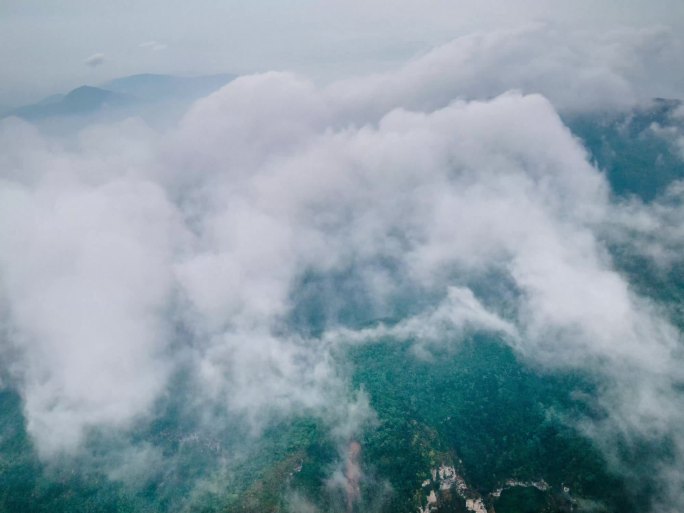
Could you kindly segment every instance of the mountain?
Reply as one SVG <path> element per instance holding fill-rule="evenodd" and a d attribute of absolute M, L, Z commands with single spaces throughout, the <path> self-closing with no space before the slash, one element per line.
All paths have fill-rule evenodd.
<path fill-rule="evenodd" d="M 139 74 L 112 80 L 98 87 L 84 85 L 64 94 L 53 94 L 36 103 L 10 110 L 0 117 L 16 116 L 34 122 L 38 122 L 66 117 L 73 118 L 106 112 L 123 116 L 137 115 L 146 116 L 155 116 L 159 114 L 155 109 L 165 112 L 170 105 L 164 104 L 173 102 L 173 112 L 186 108 L 189 103 L 211 93 L 234 79 L 235 75 L 225 74 L 191 77 L 182 77 L 167 75 Z"/>
<path fill-rule="evenodd" d="M 168 75 L 150 74 L 138 74 L 112 80 L 102 85 L 106 89 L 135 97 L 140 100 L 150 101 L 172 97 L 176 98 L 199 97 L 209 94 L 236 78 L 236 75 L 226 74 L 192 77 L 181 77 Z"/>
<path fill-rule="evenodd" d="M 4 116 L 15 116 L 32 121 L 36 121 L 51 117 L 64 116 L 72 116 L 88 114 L 107 108 L 115 108 L 123 106 L 133 100 L 126 95 L 97 87 L 87 86 L 81 86 L 64 95 L 53 95 L 33 104 L 18 108 L 8 112 Z"/>

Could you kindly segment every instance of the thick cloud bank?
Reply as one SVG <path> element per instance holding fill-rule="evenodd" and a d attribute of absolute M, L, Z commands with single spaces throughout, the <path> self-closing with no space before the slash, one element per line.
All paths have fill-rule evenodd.
<path fill-rule="evenodd" d="M 108 126 L 91 126 L 72 138 L 46 138 L 35 128 L 14 118 L 0 123 L 0 272 L 4 366 L 7 382 L 21 391 L 29 431 L 44 457 L 76 450 L 92 428 L 122 429 L 150 415 L 155 402 L 167 392 L 172 374 L 187 368 L 201 391 L 199 400 L 248 418 L 256 431 L 275 412 L 308 412 L 330 419 L 342 441 L 373 417 L 363 395 L 352 393 L 334 359 L 336 346 L 384 337 L 415 338 L 418 356 L 473 331 L 495 332 L 525 357 L 547 367 L 591 370 L 606 378 L 601 398 L 610 417 L 586 428 L 602 440 L 617 433 L 671 438 L 676 455 L 663 470 L 663 480 L 670 486 L 669 504 L 683 505 L 684 402 L 677 390 L 683 378 L 680 333 L 657 305 L 638 295 L 615 269 L 600 236 L 606 226 L 629 226 L 629 234 L 640 236 L 639 226 L 660 226 L 682 217 L 676 206 L 615 205 L 603 175 L 588 162 L 586 152 L 562 122 L 556 109 L 628 105 L 643 95 L 635 76 L 658 62 L 625 62 L 627 49 L 646 47 L 651 56 L 671 36 L 658 31 L 603 36 L 603 51 L 593 55 L 577 40 L 567 48 L 553 31 L 538 29 L 461 38 L 390 74 L 342 82 L 322 90 L 298 75 L 271 73 L 242 77 L 194 105 L 177 127 L 158 134 L 134 119 Z M 322 334 L 300 329 L 292 320 L 306 279 L 352 275 L 356 281 L 354 292 L 332 288 Z M 368 320 L 403 317 L 397 323 L 360 328 L 339 313 L 350 304 L 362 305 Z M 469 284 L 492 275 L 500 276 L 510 294 L 481 297 Z M 678 237 L 677 227 L 666 227 L 667 241 L 642 241 L 655 251 Z M 408 314 L 397 305 L 407 296 L 421 298 Z M 540 40 L 549 51 L 536 53 Z"/>
<path fill-rule="evenodd" d="M 602 111 L 629 106 L 636 102 L 658 97 L 679 97 L 684 86 L 684 71 L 675 64 L 683 49 L 681 40 L 669 28 L 617 29 L 598 34 L 545 25 L 531 25 L 520 29 L 479 33 L 459 38 L 434 49 L 395 72 L 341 81 L 330 88 L 340 102 L 362 119 L 384 114 L 392 108 L 400 107 L 423 110 L 431 110 L 445 105 L 456 98 L 469 99 L 488 99 L 513 89 L 526 93 L 537 92 L 549 98 L 557 109 L 578 111 L 595 110 Z"/>

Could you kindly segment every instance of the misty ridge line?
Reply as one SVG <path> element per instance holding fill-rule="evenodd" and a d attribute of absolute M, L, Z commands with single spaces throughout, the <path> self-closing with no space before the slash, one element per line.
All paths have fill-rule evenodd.
<path fill-rule="evenodd" d="M 678 38 L 662 29 L 621 32 L 569 40 L 548 26 L 460 38 L 386 74 L 349 79 L 322 88 L 296 74 L 276 72 L 240 77 L 192 105 L 177 124 L 158 131 L 137 118 L 90 125 L 78 132 L 51 136 L 16 118 L 0 121 L 0 302 L 3 322 L 3 373 L 21 395 L 28 430 L 42 458 L 49 460 L 81 450 L 90 431 L 100 429 L 123 433 L 150 414 L 179 368 L 188 370 L 198 391 L 197 409 L 217 408 L 248 421 L 257 437 L 273 413 L 307 413 L 323 418 L 342 448 L 373 423 L 373 412 L 363 391 L 352 390 L 335 357 L 340 347 L 384 339 L 414 340 L 416 358 L 429 358 L 432 350 L 479 332 L 495 333 L 523 358 L 548 370 L 577 369 L 598 375 L 603 385 L 598 399 L 608 416 L 581 427 L 611 455 L 615 436 L 673 439 L 674 459 L 661 470 L 668 504 L 682 504 L 682 476 L 675 471 L 684 463 L 684 403 L 677 389 L 683 379 L 681 333 L 662 306 L 638 294 L 625 276 L 616 270 L 605 244 L 606 231 L 665 267 L 681 258 L 681 184 L 672 185 L 665 196 L 652 203 L 615 199 L 603 174 L 588 161 L 587 152 L 563 122 L 559 113 L 630 107 L 653 94 L 648 89 L 650 74 L 660 72 L 668 92 L 682 79 L 659 52 L 682 48 Z M 372 327 L 345 322 L 332 312 L 319 335 L 300 331 L 290 319 L 306 274 L 321 276 L 351 275 Z M 467 276 L 505 275 L 511 293 L 504 298 L 478 295 Z M 424 309 L 401 316 L 398 301 L 412 295 L 424 300 Z M 333 290 L 324 299 L 332 305 L 353 304 L 354 299 Z"/>

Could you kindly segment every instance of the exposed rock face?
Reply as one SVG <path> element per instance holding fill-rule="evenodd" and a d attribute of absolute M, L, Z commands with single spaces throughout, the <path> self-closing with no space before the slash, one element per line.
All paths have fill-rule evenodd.
<path fill-rule="evenodd" d="M 457 472 L 454 466 L 442 465 L 431 470 L 432 480 L 426 480 L 422 483 L 423 488 L 431 487 L 429 494 L 426 499 L 426 505 L 419 508 L 419 513 L 429 513 L 436 510 L 438 506 L 440 496 L 445 493 L 454 492 L 460 497 L 466 501 L 466 508 L 474 513 L 488 513 L 480 494 L 470 488 L 463 477 Z"/>
<path fill-rule="evenodd" d="M 466 508 L 474 513 L 487 513 L 487 509 L 484 504 L 482 499 L 466 499 Z"/>
<path fill-rule="evenodd" d="M 544 492 L 549 490 L 550 486 L 546 482 L 545 480 L 541 479 L 537 481 L 522 481 L 514 479 L 507 479 L 503 486 L 490 493 L 490 496 L 498 498 L 504 490 L 508 488 L 519 487 L 532 487 Z"/>
<path fill-rule="evenodd" d="M 432 479 L 426 479 L 421 486 L 430 490 L 426 498 L 426 504 L 419 507 L 418 513 L 430 513 L 436 511 L 444 494 L 454 492 L 465 501 L 465 508 L 472 513 L 494 513 L 493 507 L 488 509 L 486 502 L 491 504 L 492 500 L 500 497 L 502 492 L 508 488 L 521 487 L 532 487 L 544 492 L 550 490 L 549 484 L 543 479 L 535 481 L 523 481 L 515 479 L 507 479 L 502 486 L 483 497 L 477 490 L 471 488 L 463 477 L 459 474 L 454 466 L 442 465 L 431 470 Z"/>

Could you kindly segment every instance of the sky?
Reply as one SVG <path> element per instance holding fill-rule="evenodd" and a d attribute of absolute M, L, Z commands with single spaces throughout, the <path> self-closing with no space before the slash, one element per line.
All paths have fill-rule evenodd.
<path fill-rule="evenodd" d="M 516 27 L 526 23 L 542 21 L 555 24 L 604 30 L 608 27 L 666 25 L 676 30 L 684 28 L 684 4 L 678 0 L 636 1 L 605 0 L 599 3 L 586 0 L 568 1 L 516 0 L 512 1 L 432 0 L 417 2 L 406 0 L 332 1 L 296 0 L 223 1 L 205 0 L 193 2 L 151 0 L 115 2 L 75 0 L 52 2 L 29 0 L 1 0 L 0 5 L 0 67 L 3 71 L 0 87 L 0 105 L 13 106 L 29 102 L 85 84 L 94 85 L 116 77 L 145 72 L 191 75 L 217 73 L 240 73 L 274 70 L 298 71 L 323 81 L 344 76 L 386 69 L 455 37 L 477 31 Z"/>

